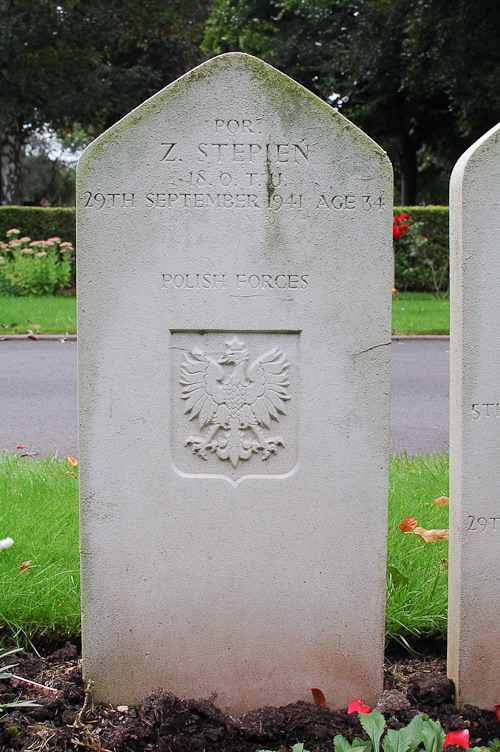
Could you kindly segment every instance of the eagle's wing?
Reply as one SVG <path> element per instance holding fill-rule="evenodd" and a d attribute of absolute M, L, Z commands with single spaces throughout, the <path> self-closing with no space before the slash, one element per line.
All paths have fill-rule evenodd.
<path fill-rule="evenodd" d="M 182 399 L 186 400 L 186 406 L 185 413 L 191 413 L 190 419 L 198 418 L 200 430 L 211 423 L 218 406 L 224 402 L 224 393 L 221 381 L 224 375 L 224 371 L 217 361 L 205 353 L 197 349 L 193 349 L 190 353 L 185 353 L 185 359 L 181 367 L 181 373 Z"/>
<path fill-rule="evenodd" d="M 287 388 L 289 384 L 288 372 L 289 366 L 286 357 L 279 348 L 274 348 L 255 359 L 250 365 L 247 372 L 249 381 L 245 394 L 245 402 L 249 405 L 255 419 L 259 425 L 270 428 L 271 419 L 279 420 L 279 414 L 285 414 L 285 404 L 290 398 Z"/>

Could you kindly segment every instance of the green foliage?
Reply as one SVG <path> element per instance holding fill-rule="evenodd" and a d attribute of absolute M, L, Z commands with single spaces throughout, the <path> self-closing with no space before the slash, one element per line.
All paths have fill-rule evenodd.
<path fill-rule="evenodd" d="M 385 728 L 385 720 L 381 713 L 375 711 L 368 714 L 358 714 L 360 722 L 364 730 L 367 734 L 370 740 L 373 752 L 379 752 L 380 748 L 380 740 Z"/>
<path fill-rule="evenodd" d="M 304 748 L 304 743 L 296 743 L 291 747 L 292 751 L 293 752 L 307 752 L 309 751 Z M 257 750 L 257 752 L 276 752 L 273 750 Z"/>
<path fill-rule="evenodd" d="M 0 206 L 0 237 L 4 237 L 7 231 L 12 228 L 18 228 L 23 236 L 28 236 L 32 238 L 39 238 L 60 237 L 63 242 L 69 242 L 75 249 L 76 239 L 76 213 L 74 208 L 54 208 L 7 206 Z M 71 277 L 70 284 L 74 288 L 76 270 L 74 249 L 70 256 L 71 264 Z"/>
<path fill-rule="evenodd" d="M 422 201 L 445 202 L 449 174 L 456 159 L 474 141 L 500 119 L 500 96 L 497 83 L 500 72 L 500 4 L 495 0 L 449 0 L 407 3 L 403 0 L 239 0 L 214 0 L 204 43 L 206 49 L 215 52 L 239 50 L 258 55 L 296 79 L 339 109 L 386 149 L 396 169 L 396 181 L 401 187 L 401 202 L 408 205 Z M 418 191 L 417 181 L 427 190 Z"/>
<path fill-rule="evenodd" d="M 388 729 L 385 737 L 383 741 L 383 748 L 384 752 L 414 752 L 418 746 L 423 735 L 423 728 L 425 721 L 423 715 L 416 715 L 407 726 L 399 730 Z"/>
<path fill-rule="evenodd" d="M 440 724 L 430 720 L 427 716 L 422 714 L 414 717 L 408 725 L 398 730 L 388 729 L 382 741 L 383 752 L 414 752 L 421 746 L 426 752 L 441 752 L 445 739 L 445 733 Z M 369 742 L 356 738 L 351 746 L 344 737 L 340 735 L 335 736 L 334 741 L 335 752 L 351 752 L 355 750 L 370 752 L 380 752 L 380 741 L 385 728 L 385 719 L 381 713 L 374 711 L 368 714 L 359 714 L 359 721 L 369 738 Z"/>
<path fill-rule="evenodd" d="M 53 208 L 10 206 L 0 206 L 0 237 L 4 237 L 7 231 L 12 228 L 19 228 L 22 235 L 45 238 L 57 236 L 75 246 L 76 241 L 75 208 Z"/>
<path fill-rule="evenodd" d="M 75 164 L 69 164 L 56 157 L 49 156 L 45 148 L 36 148 L 22 156 L 21 165 L 22 203 L 28 206 L 75 206 L 76 174 Z"/>
<path fill-rule="evenodd" d="M 425 714 L 419 714 L 412 719 L 408 725 L 400 729 L 388 729 L 382 741 L 383 752 L 415 752 L 418 748 L 424 752 L 441 752 L 445 743 L 446 735 L 440 723 L 432 720 Z M 380 752 L 380 741 L 385 729 L 385 718 L 381 713 L 374 711 L 368 714 L 359 713 L 358 718 L 365 732 L 369 738 L 366 741 L 356 736 L 351 745 L 345 737 L 339 734 L 334 737 L 334 752 Z M 499 740 L 495 738 L 490 744 L 489 748 L 491 752 L 498 752 Z M 307 752 L 302 744 L 295 744 L 292 748 L 292 752 Z M 485 748 L 473 747 L 470 752 L 485 752 Z M 274 752 L 271 750 L 257 750 L 257 752 Z"/>
<path fill-rule="evenodd" d="M 371 742 L 368 740 L 363 740 L 358 737 L 353 740 L 351 745 L 346 738 L 341 735 L 336 735 L 334 738 L 334 746 L 335 752 L 369 752 L 371 749 Z"/>
<path fill-rule="evenodd" d="M 0 4 L 0 58 L 2 62 L 2 106 L 0 110 L 0 151 L 2 155 L 2 171 L 0 177 L 0 204 L 20 202 L 20 155 L 30 133 L 48 126 L 63 132 L 72 132 L 76 125 L 97 134 L 202 59 L 199 47 L 208 0 L 143 0 L 139 3 L 133 0 L 73 0 L 62 4 L 56 0 L 29 2 L 22 0 L 8 0 Z"/>
<path fill-rule="evenodd" d="M 425 751 L 426 752 L 441 752 L 444 744 L 446 735 L 439 722 L 435 722 L 425 716 L 425 721 L 422 728 L 422 741 Z"/>
<path fill-rule="evenodd" d="M 20 232 L 16 227 L 7 231 L 8 241 L 0 244 L 0 294 L 5 295 L 41 295 L 52 294 L 63 289 L 68 286 L 71 276 L 71 255 L 74 249 L 70 243 L 64 242 L 59 238 L 55 237 L 44 240 L 32 241 L 29 236 L 19 237 Z"/>
<path fill-rule="evenodd" d="M 396 215 L 404 211 L 409 215 L 409 228 L 395 244 L 395 274 L 396 288 L 400 291 L 428 291 L 440 296 L 448 294 L 449 286 L 449 211 L 447 207 L 430 206 L 420 207 L 393 208 Z"/>

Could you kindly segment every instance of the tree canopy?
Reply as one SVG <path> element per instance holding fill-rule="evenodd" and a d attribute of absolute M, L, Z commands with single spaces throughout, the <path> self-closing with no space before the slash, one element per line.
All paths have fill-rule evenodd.
<path fill-rule="evenodd" d="M 0 0 L 0 204 L 19 202 L 22 148 L 33 131 L 48 127 L 68 134 L 77 127 L 94 136 L 135 106 L 212 53 L 242 50 L 259 56 L 305 85 L 345 114 L 386 149 L 394 165 L 402 203 L 446 202 L 449 173 L 458 156 L 476 139 L 500 120 L 500 2 L 494 0 L 279 0 L 106 0 Z"/>
<path fill-rule="evenodd" d="M 110 125 L 132 108 L 183 73 L 201 60 L 200 44 L 209 0 L 144 0 L 140 3 L 124 0 L 0 0 L 0 74 L 2 98 L 0 113 L 0 203 L 14 203 L 19 200 L 22 146 L 32 131 L 46 126 L 70 131 L 76 123 L 95 133 Z"/>
<path fill-rule="evenodd" d="M 408 206 L 419 200 L 446 201 L 449 173 L 455 161 L 465 148 L 500 119 L 500 94 L 497 83 L 500 73 L 500 4 L 495 0 L 415 0 L 411 2 L 400 0 L 215 0 L 204 40 L 205 49 L 214 52 L 241 50 L 258 55 L 298 80 L 335 106 L 386 148 L 395 166 L 401 189 L 401 203 Z"/>

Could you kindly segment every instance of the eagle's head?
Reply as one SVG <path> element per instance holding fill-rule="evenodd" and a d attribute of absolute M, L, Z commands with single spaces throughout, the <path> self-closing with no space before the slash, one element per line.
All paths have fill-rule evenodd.
<path fill-rule="evenodd" d="M 233 364 L 237 365 L 249 358 L 249 352 L 244 343 L 239 340 L 235 335 L 233 338 L 225 343 L 227 347 L 224 353 L 219 360 L 219 364 Z"/>

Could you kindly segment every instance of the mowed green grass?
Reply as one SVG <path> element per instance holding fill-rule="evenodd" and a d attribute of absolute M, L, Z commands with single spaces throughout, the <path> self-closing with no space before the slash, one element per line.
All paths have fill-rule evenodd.
<path fill-rule="evenodd" d="M 59 639 L 78 635 L 80 630 L 78 523 L 78 487 L 77 472 L 68 462 L 52 458 L 33 459 L 16 455 L 0 454 L 0 539 L 13 538 L 14 546 L 0 551 L 0 645 L 9 647 L 21 645 L 25 646 L 44 635 Z"/>
<path fill-rule="evenodd" d="M 17 334 L 27 334 L 30 329 L 35 334 L 76 334 L 76 297 L 49 296 L 5 297 L 0 296 L 0 335 Z M 449 298 L 441 299 L 429 293 L 402 293 L 392 298 L 392 327 L 394 334 L 449 334 Z"/>
<path fill-rule="evenodd" d="M 12 334 L 27 334 L 30 330 L 35 334 L 76 334 L 76 297 L 46 296 L 36 296 L 8 297 L 0 295 L 0 337 Z"/>
<path fill-rule="evenodd" d="M 386 639 L 399 641 L 404 644 L 420 637 L 446 637 L 447 623 L 448 565 L 448 541 L 427 543 L 419 536 L 413 533 L 402 533 L 398 526 L 408 516 L 417 519 L 419 527 L 429 530 L 439 530 L 448 529 L 449 508 L 434 505 L 434 500 L 443 497 L 448 497 L 449 477 L 449 456 L 436 454 L 432 456 L 419 456 L 409 459 L 404 456 L 392 457 L 389 480 L 388 538 L 387 561 L 388 567 L 386 613 Z"/>
<path fill-rule="evenodd" d="M 393 333 L 401 335 L 432 334 L 449 334 L 450 328 L 450 307 L 449 298 L 439 298 L 429 293 L 420 293 L 408 292 L 393 296 L 392 307 L 392 325 Z"/>
<path fill-rule="evenodd" d="M 42 636 L 59 639 L 78 636 L 80 632 L 78 529 L 78 488 L 77 469 L 72 469 L 68 462 L 53 458 L 33 459 L 19 455 L 0 455 L 0 539 L 12 537 L 15 545 L 0 552 L 0 646 L 6 648 L 22 645 L 29 646 Z M 403 534 L 397 525 L 407 516 L 414 516 L 422 528 L 448 528 L 448 508 L 434 506 L 434 498 L 448 495 L 448 458 L 437 455 L 432 457 L 393 457 L 390 469 L 388 564 L 391 568 L 387 583 L 387 639 L 406 643 L 420 636 L 444 636 L 446 631 L 447 589 L 447 541 L 426 544 L 417 534 Z M 361 600 L 370 581 L 368 576 L 359 593 Z"/>

